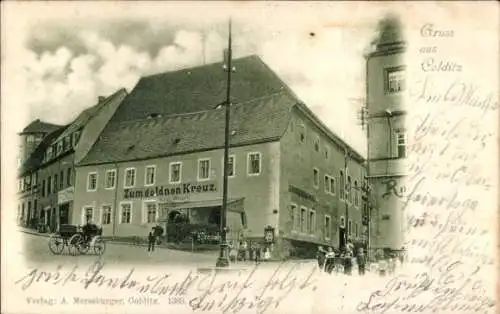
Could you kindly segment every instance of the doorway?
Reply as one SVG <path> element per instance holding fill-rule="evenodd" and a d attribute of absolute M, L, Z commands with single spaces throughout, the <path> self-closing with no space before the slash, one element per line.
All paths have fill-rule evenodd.
<path fill-rule="evenodd" d="M 69 203 L 66 203 L 59 206 L 59 224 L 61 225 L 68 224 L 69 222 Z"/>
<path fill-rule="evenodd" d="M 339 249 L 341 249 L 345 247 L 346 243 L 346 232 L 345 228 L 339 227 Z"/>

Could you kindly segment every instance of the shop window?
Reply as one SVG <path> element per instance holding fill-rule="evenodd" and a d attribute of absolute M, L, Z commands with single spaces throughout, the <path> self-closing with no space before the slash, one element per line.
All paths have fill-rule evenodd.
<path fill-rule="evenodd" d="M 136 169 L 134 168 L 127 168 L 125 171 L 125 177 L 124 184 L 124 188 L 130 188 L 135 186 L 136 180 Z"/>
<path fill-rule="evenodd" d="M 116 170 L 114 169 L 110 170 L 106 170 L 105 187 L 107 189 L 114 189 L 116 184 Z"/>
<path fill-rule="evenodd" d="M 145 184 L 146 186 L 150 186 L 155 184 L 156 168 L 156 166 L 152 165 L 150 166 L 146 166 L 145 177 Z"/>
<path fill-rule="evenodd" d="M 110 224 L 111 222 L 111 206 L 107 205 L 103 205 L 105 206 L 102 206 L 102 223 L 103 225 Z"/>
<path fill-rule="evenodd" d="M 182 179 L 182 163 L 180 162 L 174 162 L 170 163 L 170 175 L 169 180 L 171 184 L 178 183 L 180 183 Z"/>
<path fill-rule="evenodd" d="M 131 222 L 132 207 L 132 203 L 121 203 L 120 206 L 120 223 L 125 224 L 130 224 Z"/>
<path fill-rule="evenodd" d="M 248 175 L 259 175 L 261 172 L 261 153 L 258 152 L 248 153 Z"/>
<path fill-rule="evenodd" d="M 198 160 L 198 181 L 208 180 L 210 176 L 210 159 L 206 158 L 204 159 L 202 159 Z"/>
<path fill-rule="evenodd" d="M 87 185 L 87 191 L 96 191 L 97 189 L 97 173 L 95 172 L 93 172 L 88 174 Z"/>

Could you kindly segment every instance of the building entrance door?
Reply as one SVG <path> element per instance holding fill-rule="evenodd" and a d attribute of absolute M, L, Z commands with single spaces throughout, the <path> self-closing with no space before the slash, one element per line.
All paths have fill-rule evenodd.
<path fill-rule="evenodd" d="M 346 232 L 345 228 L 339 227 L 339 248 L 341 249 L 345 247 L 346 241 Z"/>
<path fill-rule="evenodd" d="M 70 223 L 69 222 L 69 203 L 66 203 L 59 206 L 59 224 L 61 225 Z"/>

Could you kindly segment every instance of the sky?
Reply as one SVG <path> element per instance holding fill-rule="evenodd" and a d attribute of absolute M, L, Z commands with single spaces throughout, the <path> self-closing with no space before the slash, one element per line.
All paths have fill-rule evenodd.
<path fill-rule="evenodd" d="M 235 3 L 213 2 L 209 5 L 189 2 L 170 3 L 156 2 L 61 2 L 11 3 L 4 8 L 4 16 L 2 60 L 4 65 L 2 103 L 3 113 L 16 118 L 9 121 L 8 129 L 18 132 L 34 119 L 66 125 L 84 109 L 95 105 L 99 96 L 106 96 L 123 87 L 130 92 L 142 76 L 220 61 L 227 43 L 227 22 L 230 15 L 233 20 L 234 57 L 255 54 L 262 58 L 320 118 L 334 132 L 363 154 L 366 150 L 365 134 L 359 125 L 358 113 L 365 98 L 364 76 L 365 66 L 363 54 L 371 48 L 371 43 L 377 35 L 377 25 L 384 16 L 398 10 L 408 13 L 421 11 L 419 17 L 427 9 L 409 4 L 397 7 L 389 2 L 372 4 L 364 2 L 338 3 L 278 3 L 256 2 Z"/>
<path fill-rule="evenodd" d="M 365 150 L 364 133 L 359 125 L 358 112 L 364 98 L 364 63 L 363 54 L 376 34 L 377 23 L 381 16 L 360 17 L 358 21 L 345 18 L 339 13 L 329 17 L 314 9 L 315 15 L 307 14 L 296 16 L 289 8 L 278 5 L 264 7 L 259 4 L 249 5 L 243 10 L 223 6 L 219 9 L 183 4 L 172 5 L 156 4 L 130 6 L 116 5 L 102 6 L 101 9 L 113 13 L 104 17 L 100 9 L 67 4 L 58 6 L 58 15 L 51 13 L 51 5 L 39 6 L 37 18 L 27 13 L 23 23 L 16 23 L 22 28 L 16 41 L 19 46 L 14 58 L 7 63 L 16 77 L 11 78 L 16 86 L 15 106 L 24 111 L 16 126 L 18 132 L 31 121 L 37 119 L 58 124 L 67 124 L 84 109 L 96 104 L 98 96 L 107 96 L 124 86 L 130 92 L 142 76 L 221 61 L 227 42 L 227 21 L 231 14 L 233 21 L 233 50 L 235 58 L 253 54 L 260 56 L 331 129 L 361 152 Z M 302 10 L 312 10 L 306 4 Z M 201 14 L 193 13 L 195 7 Z M 356 11 L 362 7 L 352 7 Z"/>

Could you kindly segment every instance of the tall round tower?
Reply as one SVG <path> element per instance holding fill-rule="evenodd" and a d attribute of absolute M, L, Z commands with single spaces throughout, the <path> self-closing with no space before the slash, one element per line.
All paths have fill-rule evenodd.
<path fill-rule="evenodd" d="M 401 24 L 397 17 L 389 16 L 380 21 L 377 38 L 373 43 L 373 51 L 366 56 L 366 92 L 368 119 L 368 160 L 367 168 L 369 184 L 373 187 L 372 194 L 375 201 L 372 205 L 369 242 L 371 249 L 387 249 L 398 250 L 403 247 L 404 223 L 405 216 L 403 199 L 405 170 L 406 148 L 407 139 L 405 122 L 406 116 L 405 103 L 406 79 L 405 53 L 406 47 Z"/>

